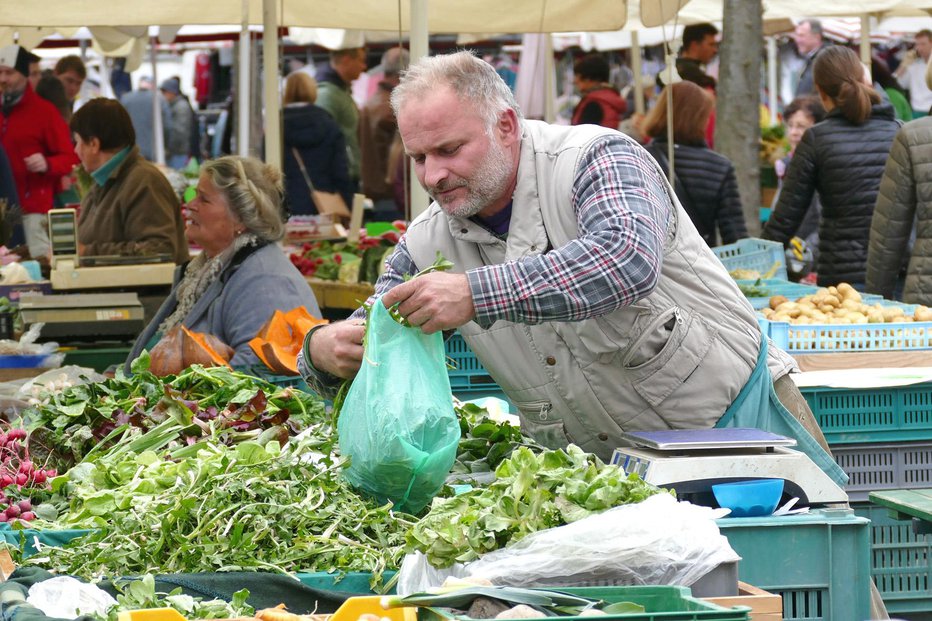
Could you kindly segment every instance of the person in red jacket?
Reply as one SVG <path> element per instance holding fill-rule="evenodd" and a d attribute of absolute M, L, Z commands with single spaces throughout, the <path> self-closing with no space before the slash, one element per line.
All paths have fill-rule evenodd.
<path fill-rule="evenodd" d="M 609 64 L 602 55 L 592 54 L 579 59 L 574 65 L 574 85 L 582 95 L 582 99 L 576 107 L 571 121 L 572 125 L 591 124 L 617 129 L 627 109 L 627 104 L 618 91 L 609 83 L 610 71 Z"/>
<path fill-rule="evenodd" d="M 70 173 L 78 162 L 67 125 L 55 106 L 37 95 L 27 81 L 29 64 L 38 58 L 18 45 L 0 46 L 0 89 L 2 93 L 2 105 L 0 109 L 0 140 L 9 158 L 23 213 L 23 227 L 30 255 L 36 258 L 48 256 L 49 248 L 46 214 L 53 206 L 53 197 L 59 191 L 62 177 Z"/>

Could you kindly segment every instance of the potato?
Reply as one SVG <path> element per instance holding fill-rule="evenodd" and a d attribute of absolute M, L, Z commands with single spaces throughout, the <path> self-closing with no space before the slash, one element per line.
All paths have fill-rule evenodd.
<path fill-rule="evenodd" d="M 851 311 L 858 311 L 862 305 L 859 300 L 855 300 L 850 298 L 844 298 L 841 303 L 841 308 Z"/>
<path fill-rule="evenodd" d="M 772 296 L 769 301 L 769 305 L 770 309 L 777 309 L 780 305 L 789 301 L 787 297 L 780 295 Z"/>
<path fill-rule="evenodd" d="M 838 291 L 837 287 L 833 286 L 829 286 L 828 289 L 828 293 L 834 296 L 838 296 L 839 291 Z"/>
<path fill-rule="evenodd" d="M 923 305 L 919 305 L 915 310 L 912 318 L 916 321 L 924 322 L 927 321 L 932 321 L 932 310 L 927 307 Z"/>

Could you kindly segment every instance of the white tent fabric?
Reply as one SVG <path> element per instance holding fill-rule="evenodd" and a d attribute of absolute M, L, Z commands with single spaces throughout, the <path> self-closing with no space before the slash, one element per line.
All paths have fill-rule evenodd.
<path fill-rule="evenodd" d="M 428 0 L 428 31 L 436 33 L 481 32 L 551 32 L 570 29 L 592 31 L 617 29 L 623 26 L 628 15 L 628 5 L 640 4 L 635 0 L 510 0 L 505 11 L 500 0 Z M 97 0 L 44 0 L 40 2 L 0 2 L 0 25 L 46 27 L 52 22 L 59 26 L 87 26 L 164 25 L 241 23 L 241 3 L 224 0 L 118 0 L 102 3 Z M 323 28 L 354 28 L 364 30 L 409 30 L 411 26 L 410 4 L 373 0 L 356 0 L 352 2 L 333 2 L 329 0 L 280 0 L 275 4 L 282 9 L 279 24 Z M 662 24 L 690 0 L 647 0 L 641 20 L 647 26 Z M 249 24 L 262 24 L 262 4 L 260 0 L 249 0 Z"/>

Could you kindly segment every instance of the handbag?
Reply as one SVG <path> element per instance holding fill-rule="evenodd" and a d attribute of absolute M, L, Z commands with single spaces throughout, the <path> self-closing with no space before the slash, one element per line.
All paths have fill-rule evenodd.
<path fill-rule="evenodd" d="M 312 200 L 319 214 L 324 215 L 328 215 L 344 219 L 350 219 L 351 213 L 344 199 L 339 193 L 322 191 L 315 188 L 309 176 L 302 157 L 296 147 L 292 147 L 292 152 L 297 162 L 303 177 L 310 191 Z"/>

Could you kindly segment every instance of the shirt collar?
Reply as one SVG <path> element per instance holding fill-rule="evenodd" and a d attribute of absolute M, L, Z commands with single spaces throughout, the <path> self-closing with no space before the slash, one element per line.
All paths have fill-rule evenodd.
<path fill-rule="evenodd" d="M 132 147 L 127 147 L 118 152 L 99 168 L 90 174 L 90 175 L 98 186 L 103 186 L 110 177 L 114 171 L 127 157 Z"/>

